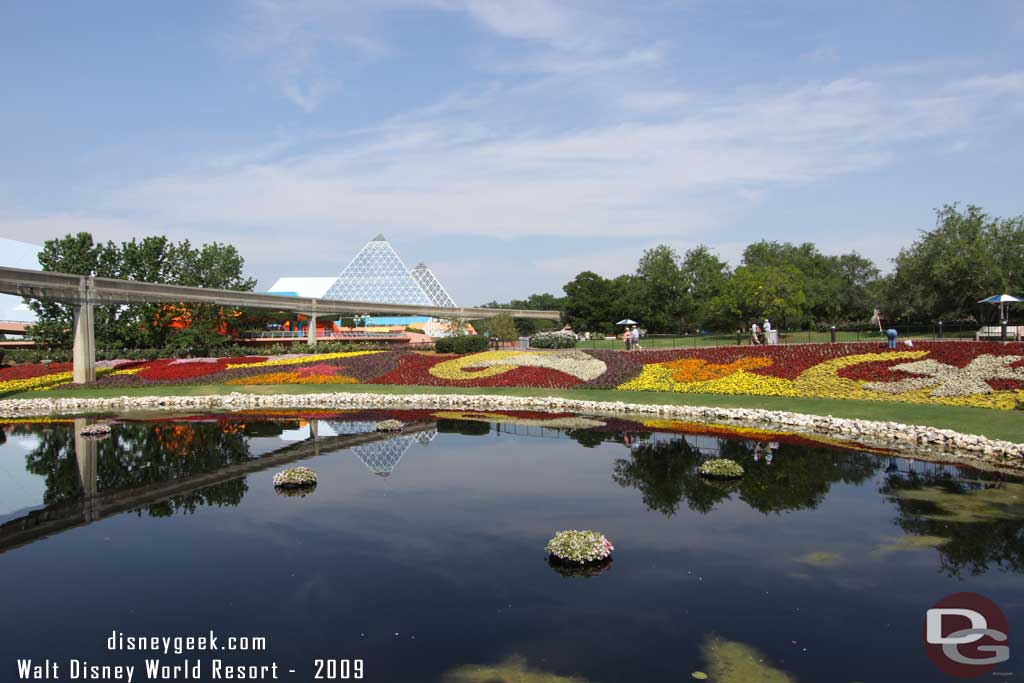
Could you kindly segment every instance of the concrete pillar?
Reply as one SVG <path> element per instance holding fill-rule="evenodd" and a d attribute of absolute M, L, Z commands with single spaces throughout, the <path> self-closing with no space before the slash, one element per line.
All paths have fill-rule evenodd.
<path fill-rule="evenodd" d="M 318 434 L 318 419 L 313 419 L 309 421 L 309 427 L 310 437 L 314 443 L 314 450 L 316 455 L 320 455 L 320 448 Z"/>
<path fill-rule="evenodd" d="M 94 439 L 81 436 L 81 430 L 94 421 L 82 418 L 74 419 L 74 435 L 75 453 L 84 497 L 88 499 L 96 495 L 98 488 L 97 482 L 98 476 L 98 442 Z"/>
<path fill-rule="evenodd" d="M 314 310 L 309 316 L 308 344 L 311 346 L 316 346 L 317 342 L 317 316 Z"/>
<path fill-rule="evenodd" d="M 92 303 L 83 303 L 74 306 L 73 315 L 73 331 L 74 335 L 73 348 L 73 382 L 79 384 L 96 381 L 96 373 L 94 312 Z"/>

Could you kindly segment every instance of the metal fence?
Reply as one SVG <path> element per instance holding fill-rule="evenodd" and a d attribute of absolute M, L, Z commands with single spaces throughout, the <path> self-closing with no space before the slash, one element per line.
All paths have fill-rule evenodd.
<path fill-rule="evenodd" d="M 1005 330 L 1000 326 L 981 326 L 975 322 L 952 322 L 922 323 L 899 323 L 885 325 L 885 329 L 894 328 L 898 333 L 898 340 L 995 340 L 1018 340 L 1024 337 L 1024 326 L 1009 325 Z M 854 327 L 845 326 L 825 329 L 799 330 L 774 330 L 769 343 L 786 344 L 876 342 L 884 342 L 887 337 L 876 327 Z M 678 335 L 650 334 L 640 337 L 641 349 L 676 348 L 695 348 L 712 346 L 749 345 L 754 342 L 750 331 L 736 331 L 729 333 L 722 332 Z M 619 337 L 601 337 L 579 340 L 577 347 L 587 349 L 624 348 L 624 341 Z M 759 342 L 764 344 L 765 338 L 762 333 Z"/>

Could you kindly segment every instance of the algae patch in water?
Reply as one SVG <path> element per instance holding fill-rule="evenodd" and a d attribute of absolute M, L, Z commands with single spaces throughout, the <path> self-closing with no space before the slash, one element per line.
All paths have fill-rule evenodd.
<path fill-rule="evenodd" d="M 843 563 L 844 559 L 841 555 L 834 553 L 822 551 L 815 551 L 807 554 L 796 559 L 796 561 L 800 563 L 814 566 L 829 567 L 836 566 Z"/>
<path fill-rule="evenodd" d="M 748 645 L 711 635 L 704 643 L 703 654 L 707 662 L 710 680 L 720 683 L 796 683 L 796 679 L 789 674 L 768 664 L 764 656 L 756 649 Z"/>
<path fill-rule="evenodd" d="M 497 665 L 490 666 L 484 665 L 465 665 L 452 670 L 446 673 L 443 680 L 447 683 L 587 683 L 584 679 L 574 676 L 564 676 L 535 669 L 530 669 L 525 658 L 518 656 L 514 656 Z"/>
<path fill-rule="evenodd" d="M 871 554 L 880 555 L 887 554 L 893 552 L 917 550 L 933 549 L 943 545 L 949 541 L 946 537 L 931 535 L 923 535 L 910 534 L 891 539 L 874 550 Z"/>
<path fill-rule="evenodd" d="M 987 487 L 965 492 L 952 492 L 940 487 L 927 487 L 912 489 L 903 489 L 892 491 L 890 495 L 903 501 L 914 501 L 933 504 L 938 509 L 935 513 L 916 514 L 920 518 L 946 522 L 963 523 L 987 522 L 1011 519 L 1024 520 L 1024 484 L 1004 482 Z"/>

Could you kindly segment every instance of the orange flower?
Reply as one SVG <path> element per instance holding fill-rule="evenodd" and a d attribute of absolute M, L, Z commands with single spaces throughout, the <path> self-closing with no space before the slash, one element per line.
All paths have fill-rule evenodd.
<path fill-rule="evenodd" d="M 772 366 L 772 360 L 765 357 L 745 357 L 723 364 L 709 363 L 705 360 L 700 358 L 686 358 L 666 363 L 663 365 L 672 371 L 672 378 L 678 382 L 689 382 L 714 380 L 724 377 L 741 370 L 749 370 Z"/>

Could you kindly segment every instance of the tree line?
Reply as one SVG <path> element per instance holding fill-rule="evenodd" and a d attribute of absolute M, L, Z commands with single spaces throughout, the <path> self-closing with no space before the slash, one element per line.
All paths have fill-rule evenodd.
<path fill-rule="evenodd" d="M 246 291 L 252 291 L 257 280 L 243 276 L 244 260 L 234 246 L 215 242 L 196 247 L 187 240 L 175 243 L 162 236 L 134 239 L 120 243 L 95 241 L 89 232 L 82 232 L 45 242 L 38 257 L 42 270 L 158 283 Z M 179 305 L 153 304 L 132 304 L 116 306 L 96 306 L 94 311 L 97 348 L 116 349 L 206 349 L 228 343 L 230 339 L 224 334 L 245 324 L 239 312 L 208 304 L 183 303 Z M 38 318 L 32 326 L 30 336 L 42 348 L 70 348 L 71 341 L 72 306 L 33 299 L 27 302 Z"/>
<path fill-rule="evenodd" d="M 575 330 L 606 333 L 616 331 L 615 321 L 628 317 L 638 320 L 652 333 L 691 333 L 701 330 L 732 331 L 768 317 L 776 327 L 791 329 L 867 323 L 876 307 L 887 321 L 993 320 L 996 308 L 980 306 L 975 302 L 996 293 L 1024 294 L 1024 215 L 1006 219 L 990 216 L 977 206 L 951 204 L 936 210 L 936 225 L 898 253 L 889 272 L 884 274 L 871 260 L 853 251 L 837 255 L 823 254 L 815 244 L 761 241 L 748 245 L 735 269 L 702 244 L 681 254 L 665 244 L 644 251 L 634 272 L 608 278 L 591 271 L 581 272 L 563 286 L 563 295 L 540 293 L 505 303 L 491 302 L 484 307 L 566 311 Z M 43 270 L 189 286 L 252 291 L 257 281 L 244 275 L 244 260 L 234 246 L 215 242 L 194 247 L 187 239 L 176 243 L 159 236 L 121 242 L 97 242 L 87 231 L 46 241 L 38 259 Z M 185 303 L 173 306 L 158 304 L 100 306 L 95 309 L 98 348 L 207 349 L 231 342 L 231 332 L 263 325 L 274 316 L 265 312 L 228 310 L 208 304 Z M 71 306 L 34 300 L 28 301 L 37 318 L 30 335 L 43 348 L 68 348 L 71 342 Z M 550 328 L 553 322 L 502 318 L 474 323 L 477 329 L 505 339 Z"/>
<path fill-rule="evenodd" d="M 645 250 L 634 272 L 609 279 L 589 270 L 580 273 L 563 286 L 563 296 L 536 293 L 524 300 L 484 304 L 489 307 L 562 310 L 567 313 L 575 330 L 608 333 L 616 330 L 615 322 L 626 317 L 636 319 L 653 333 L 691 333 L 700 330 L 732 331 L 768 317 L 777 327 L 792 329 L 868 322 L 877 307 L 886 321 L 946 321 L 990 319 L 996 312 L 992 307 L 979 306 L 976 302 L 998 292 L 1024 296 L 1024 215 L 1005 219 L 990 216 L 977 206 L 951 204 L 936 210 L 936 225 L 898 253 L 889 272 L 884 274 L 871 260 L 854 251 L 837 255 L 823 254 L 815 244 L 761 241 L 746 246 L 739 264 L 734 269 L 702 244 L 681 254 L 667 244 Z M 515 321 L 522 328 L 526 321 Z"/>

